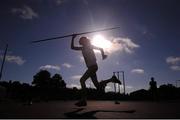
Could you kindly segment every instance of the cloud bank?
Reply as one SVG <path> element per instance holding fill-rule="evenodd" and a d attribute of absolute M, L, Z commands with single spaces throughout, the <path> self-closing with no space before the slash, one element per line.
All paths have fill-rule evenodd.
<path fill-rule="evenodd" d="M 57 65 L 43 65 L 45 66 L 40 66 L 39 69 L 50 69 L 59 71 L 60 69 L 61 68 Z"/>
<path fill-rule="evenodd" d="M 118 38 L 113 38 L 112 42 L 113 44 L 112 45 L 112 49 L 108 52 L 114 52 L 119 51 L 127 53 L 133 53 L 134 51 L 134 49 L 138 48 L 141 46 L 135 43 L 130 39 L 129 38 L 117 37 Z"/>
<path fill-rule="evenodd" d="M 131 70 L 132 73 L 140 74 L 144 74 L 144 70 L 139 68 Z"/>
<path fill-rule="evenodd" d="M 129 54 L 133 53 L 135 49 L 140 47 L 140 45 L 139 45 L 134 42 L 129 38 L 118 37 L 114 37 L 112 38 L 110 39 L 112 40 L 108 40 L 104 39 L 108 42 L 106 42 L 108 47 L 104 48 L 104 51 L 111 54 L 111 53 L 120 52 L 124 52 Z M 100 51 L 98 50 L 93 50 L 97 53 L 100 53 Z M 93 44 L 96 44 L 94 43 L 93 42 L 92 40 L 92 43 Z M 98 44 L 100 44 L 99 42 Z"/>
<path fill-rule="evenodd" d="M 38 18 L 39 17 L 38 13 L 37 13 L 30 7 L 26 5 L 25 5 L 21 8 L 12 8 L 11 11 L 13 14 L 17 15 L 21 18 L 23 19 L 27 19 L 31 20 L 35 18 Z"/>
<path fill-rule="evenodd" d="M 81 88 L 81 86 L 77 84 L 67 84 L 67 88 L 71 88 L 75 87 L 79 89 Z"/>
<path fill-rule="evenodd" d="M 166 62 L 169 64 L 176 64 L 180 63 L 180 57 L 175 57 L 171 56 L 167 58 L 166 57 Z"/>
<path fill-rule="evenodd" d="M 81 75 L 76 75 L 69 77 L 73 80 L 81 80 L 79 79 L 83 76 Z"/>
<path fill-rule="evenodd" d="M 170 69 L 174 71 L 180 71 L 180 57 L 177 57 L 171 56 L 166 58 L 166 63 L 170 65 Z"/>
<path fill-rule="evenodd" d="M 11 63 L 16 63 L 18 65 L 22 65 L 27 61 L 22 58 L 23 57 L 11 55 L 6 55 L 6 57 L 5 61 Z M 0 57 L 1 61 L 3 58 L 3 57 L 1 54 Z"/>
<path fill-rule="evenodd" d="M 171 69 L 175 71 L 180 71 L 180 66 L 176 65 L 172 66 L 170 66 L 170 70 Z"/>
<path fill-rule="evenodd" d="M 63 63 L 62 66 L 67 68 L 71 68 L 73 66 L 71 64 L 67 63 Z"/>

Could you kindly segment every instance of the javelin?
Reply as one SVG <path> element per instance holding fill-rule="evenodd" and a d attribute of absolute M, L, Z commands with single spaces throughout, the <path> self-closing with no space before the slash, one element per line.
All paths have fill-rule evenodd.
<path fill-rule="evenodd" d="M 47 41 L 54 40 L 62 38 L 69 37 L 73 36 L 75 34 L 68 34 L 70 35 L 58 36 L 60 37 L 55 37 L 44 39 L 33 41 L 30 42 L 32 43 L 36 43 L 43 42 Z M 93 33 L 102 31 L 106 31 L 120 28 L 121 27 L 112 27 L 114 28 L 109 28 L 97 30 L 85 32 L 80 33 L 76 33 L 75 35 L 79 35 Z"/>

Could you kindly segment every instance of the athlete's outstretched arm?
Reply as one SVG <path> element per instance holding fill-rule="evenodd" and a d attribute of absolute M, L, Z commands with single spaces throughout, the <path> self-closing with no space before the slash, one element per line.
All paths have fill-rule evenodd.
<path fill-rule="evenodd" d="M 107 58 L 107 55 L 105 55 L 103 48 L 101 48 L 93 46 L 93 48 L 101 51 L 102 57 L 103 60 Z"/>
<path fill-rule="evenodd" d="M 74 44 L 74 40 L 77 35 L 75 33 L 72 37 L 71 45 L 71 49 L 76 50 L 82 50 L 82 47 L 75 47 Z"/>

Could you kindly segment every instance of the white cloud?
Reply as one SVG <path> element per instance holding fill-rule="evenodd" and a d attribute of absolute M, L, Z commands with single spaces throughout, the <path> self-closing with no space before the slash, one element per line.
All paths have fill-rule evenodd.
<path fill-rule="evenodd" d="M 25 59 L 24 61 L 23 58 L 19 56 L 9 55 L 7 55 L 5 60 L 8 62 L 13 63 L 15 63 L 19 65 L 23 65 L 25 63 Z M 3 56 L 1 54 L 0 59 L 3 59 Z"/>
<path fill-rule="evenodd" d="M 125 87 L 126 91 L 126 93 L 130 93 L 130 92 L 134 91 L 135 88 L 134 87 L 130 85 L 126 85 Z M 122 84 L 121 86 L 121 93 L 125 92 L 124 91 L 124 88 Z"/>
<path fill-rule="evenodd" d="M 180 66 L 176 65 L 172 65 L 174 66 L 170 66 L 170 70 L 171 69 L 175 71 L 180 71 Z"/>
<path fill-rule="evenodd" d="M 133 89 L 133 86 L 126 86 L 126 89 Z"/>
<path fill-rule="evenodd" d="M 80 62 L 84 62 L 84 60 L 83 56 L 79 56 Z"/>
<path fill-rule="evenodd" d="M 75 87 L 79 89 L 81 88 L 81 86 L 77 84 L 67 84 L 67 88 L 71 88 Z"/>
<path fill-rule="evenodd" d="M 136 68 L 138 69 L 134 69 L 130 71 L 133 73 L 142 74 L 144 74 L 144 70 L 142 69 Z"/>
<path fill-rule="evenodd" d="M 112 90 L 112 87 L 110 86 L 106 86 L 105 89 L 108 90 Z"/>
<path fill-rule="evenodd" d="M 114 92 L 115 91 L 114 86 L 115 85 L 107 85 L 105 89 L 106 92 L 113 91 Z M 134 87 L 129 85 L 127 85 L 126 88 L 126 92 L 129 93 L 134 90 Z M 124 92 L 123 85 L 120 85 L 120 92 L 123 93 Z M 119 92 L 119 88 L 117 84 L 116 85 L 116 91 Z"/>
<path fill-rule="evenodd" d="M 166 62 L 169 64 L 176 64 L 180 63 L 180 57 L 175 57 L 171 56 L 167 58 L 166 57 Z"/>
<path fill-rule="evenodd" d="M 40 66 L 39 69 L 51 69 L 59 71 L 60 69 L 61 68 L 57 65 L 47 65 L 43 66 Z"/>
<path fill-rule="evenodd" d="M 117 60 L 116 65 L 120 65 L 120 64 Z"/>
<path fill-rule="evenodd" d="M 133 53 L 135 49 L 140 47 L 141 46 L 135 43 L 130 39 L 128 38 L 118 37 L 116 38 L 111 38 L 111 42 L 110 40 L 108 40 L 110 43 L 110 47 L 104 48 L 105 54 L 108 54 L 108 56 L 112 54 L 113 53 L 122 52 L 129 53 Z M 80 62 L 84 62 L 84 60 L 83 56 L 80 55 L 79 57 L 78 55 Z M 94 49 L 94 52 L 98 54 L 96 55 L 100 55 L 102 53 L 98 50 Z M 119 65 L 119 62 L 114 63 L 118 65 Z M 100 57 L 102 56 L 97 56 Z"/>
<path fill-rule="evenodd" d="M 114 38 L 116 37 L 109 38 L 109 40 L 100 35 L 98 37 L 98 34 L 96 38 L 96 35 L 91 41 L 91 43 L 95 46 L 103 48 L 106 53 L 114 53 L 118 51 L 119 52 L 133 53 L 135 48 L 139 48 L 141 46 L 135 43 L 129 38 L 118 37 Z M 94 50 L 94 52 L 98 53 L 102 53 L 98 50 Z M 102 45 L 101 39 L 104 43 Z"/>
<path fill-rule="evenodd" d="M 30 19 L 28 20 L 35 18 L 37 18 L 39 16 L 38 13 L 37 13 L 30 7 L 26 5 L 25 5 L 21 8 L 12 8 L 11 12 L 14 14 L 16 14 L 23 19 Z"/>
<path fill-rule="evenodd" d="M 67 68 L 71 68 L 72 66 L 72 65 L 68 63 L 64 63 L 61 65 Z"/>
<path fill-rule="evenodd" d="M 176 71 L 180 71 L 180 57 L 175 57 L 171 56 L 166 58 L 166 63 L 170 64 L 170 69 Z"/>
<path fill-rule="evenodd" d="M 73 80 L 81 80 L 79 79 L 83 76 L 81 75 L 76 75 L 69 77 Z"/>
<path fill-rule="evenodd" d="M 119 38 L 113 38 L 112 44 L 113 42 L 111 49 L 108 51 L 110 52 L 123 51 L 127 53 L 133 53 L 135 48 L 137 48 L 141 46 L 137 44 L 132 41 L 131 39 L 127 38 L 117 37 Z"/>

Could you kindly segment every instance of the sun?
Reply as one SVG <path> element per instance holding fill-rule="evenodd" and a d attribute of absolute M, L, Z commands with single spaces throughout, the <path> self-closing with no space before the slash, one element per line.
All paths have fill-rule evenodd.
<path fill-rule="evenodd" d="M 91 43 L 93 45 L 97 47 L 103 48 L 104 49 L 108 49 L 112 47 L 112 43 L 104 38 L 103 36 L 98 34 L 99 35 L 95 35 L 92 40 Z"/>

